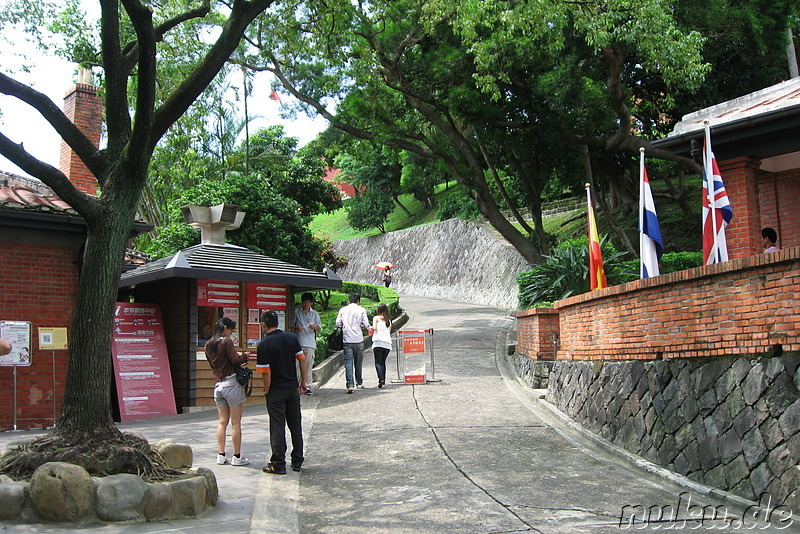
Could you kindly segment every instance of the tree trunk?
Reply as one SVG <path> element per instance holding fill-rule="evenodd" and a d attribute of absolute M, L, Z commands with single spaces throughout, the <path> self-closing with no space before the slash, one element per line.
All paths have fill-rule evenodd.
<path fill-rule="evenodd" d="M 114 439 L 121 436 L 113 421 L 111 391 L 111 382 L 113 378 L 113 365 L 111 351 L 114 314 L 118 283 L 122 268 L 125 249 L 135 213 L 135 208 L 139 193 L 130 178 L 123 178 L 124 190 L 115 193 L 106 191 L 97 214 L 87 219 L 88 230 L 72 324 L 67 376 L 61 412 L 54 433 L 69 439 L 107 438 Z"/>
<path fill-rule="evenodd" d="M 403 205 L 399 199 L 399 194 L 392 195 L 395 202 L 404 212 L 408 217 L 412 216 L 411 212 Z"/>

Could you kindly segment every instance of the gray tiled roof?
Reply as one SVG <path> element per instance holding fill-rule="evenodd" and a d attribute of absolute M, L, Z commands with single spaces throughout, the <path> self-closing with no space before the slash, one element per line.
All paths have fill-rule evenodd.
<path fill-rule="evenodd" d="M 127 287 L 137 284 L 171 278 L 187 278 L 258 282 L 314 288 L 341 288 L 341 280 L 333 271 L 318 272 L 253 252 L 245 248 L 232 245 L 199 244 L 182 250 L 170 256 L 154 261 L 123 274 L 120 283 L 120 287 Z"/>

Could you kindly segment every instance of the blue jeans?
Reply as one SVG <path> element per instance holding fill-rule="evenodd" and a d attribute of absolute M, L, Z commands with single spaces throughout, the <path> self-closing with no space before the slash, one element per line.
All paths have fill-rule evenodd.
<path fill-rule="evenodd" d="M 386 360 L 390 350 L 385 348 L 375 347 L 373 350 L 375 362 L 376 371 L 379 382 L 385 383 L 386 373 Z"/>
<path fill-rule="evenodd" d="M 346 376 L 346 386 L 350 388 L 363 383 L 362 374 L 363 352 L 363 342 L 357 343 L 343 343 L 343 353 Z"/>

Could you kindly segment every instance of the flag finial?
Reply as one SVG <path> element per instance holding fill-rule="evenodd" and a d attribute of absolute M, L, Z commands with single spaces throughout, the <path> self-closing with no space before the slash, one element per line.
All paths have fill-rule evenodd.
<path fill-rule="evenodd" d="M 645 150 L 645 148 L 644 147 L 640 147 L 639 150 L 640 154 L 644 154 Z"/>
<path fill-rule="evenodd" d="M 586 189 L 590 189 L 591 186 L 590 183 L 585 183 L 585 187 Z"/>

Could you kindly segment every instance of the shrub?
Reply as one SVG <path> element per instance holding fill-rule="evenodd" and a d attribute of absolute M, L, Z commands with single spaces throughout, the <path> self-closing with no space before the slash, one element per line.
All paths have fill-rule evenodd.
<path fill-rule="evenodd" d="M 462 191 L 458 191 L 443 199 L 439 202 L 438 213 L 439 220 L 445 220 L 453 218 L 459 218 L 467 220 L 475 220 L 479 218 L 481 214 L 477 207 L 475 200 Z"/>
<path fill-rule="evenodd" d="M 681 252 L 673 252 L 663 254 L 659 262 L 659 268 L 660 274 L 665 274 L 702 266 L 702 251 L 683 251 Z M 632 281 L 639 278 L 640 266 L 640 259 L 635 259 L 624 262 L 627 270 L 633 274 L 626 281 Z"/>
<path fill-rule="evenodd" d="M 552 302 L 589 291 L 589 260 L 588 237 L 569 239 L 557 246 L 551 255 L 545 257 L 545 263 L 534 266 L 532 270 L 520 274 L 517 278 L 519 290 L 519 302 L 522 309 L 540 306 L 552 305 Z M 623 260 L 626 252 L 617 252 L 607 236 L 602 236 L 601 246 L 607 282 L 610 286 L 623 283 L 630 274 L 626 269 L 626 264 Z"/>

